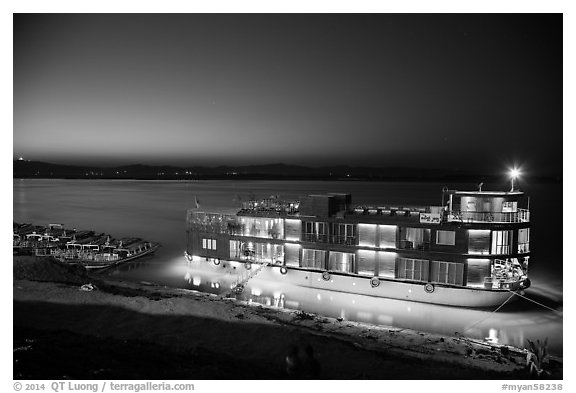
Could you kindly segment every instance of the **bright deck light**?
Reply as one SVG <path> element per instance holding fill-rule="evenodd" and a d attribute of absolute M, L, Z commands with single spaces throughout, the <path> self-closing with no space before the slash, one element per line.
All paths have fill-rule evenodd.
<path fill-rule="evenodd" d="M 511 190 L 509 191 L 513 192 L 514 190 L 514 180 L 519 177 L 520 174 L 520 170 L 517 168 L 515 167 L 510 170 L 511 184 Z"/>

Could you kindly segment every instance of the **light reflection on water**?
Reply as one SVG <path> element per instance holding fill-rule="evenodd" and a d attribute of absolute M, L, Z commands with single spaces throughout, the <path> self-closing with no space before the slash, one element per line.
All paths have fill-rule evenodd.
<path fill-rule="evenodd" d="M 351 321 L 431 332 L 451 336 L 459 334 L 478 339 L 521 347 L 526 346 L 526 339 L 534 340 L 545 335 L 549 338 L 550 352 L 557 355 L 562 355 L 562 317 L 521 299 L 515 302 L 507 304 L 495 314 L 488 310 L 461 308 L 375 297 L 302 287 L 279 281 L 267 281 L 256 276 L 247 282 L 242 292 L 238 294 L 232 291 L 239 279 L 240 273 L 230 272 L 230 266 L 226 269 L 226 262 L 217 267 L 208 262 L 188 263 L 183 256 L 164 263 L 157 263 L 144 261 L 136 262 L 122 266 L 109 274 L 115 277 L 137 281 L 147 279 L 154 275 L 157 284 L 215 294 L 230 294 L 238 299 L 268 306 L 302 311 Z M 559 306 L 560 294 L 549 288 L 534 288 L 526 291 L 526 296 Z"/>
<path fill-rule="evenodd" d="M 417 183 L 292 181 L 121 181 L 99 180 L 17 180 L 13 180 L 13 217 L 15 221 L 46 225 L 53 222 L 61 222 L 67 226 L 109 233 L 118 238 L 132 236 L 160 242 L 162 246 L 154 256 L 122 266 L 111 274 L 127 280 L 147 282 L 214 293 L 229 290 L 235 278 L 210 270 L 191 270 L 182 256 L 185 246 L 185 214 L 197 197 L 204 212 L 234 213 L 238 208 L 235 195 L 246 197 L 250 192 L 260 197 L 277 194 L 288 199 L 303 195 L 328 192 L 351 192 L 355 204 L 385 203 L 407 205 L 440 202 L 441 190 L 444 185 L 461 189 L 475 188 L 451 184 Z M 478 339 L 490 338 L 506 344 L 524 346 L 527 339 L 549 339 L 552 353 L 562 355 L 562 317 L 523 300 L 506 305 L 497 313 L 492 315 L 487 311 L 448 307 L 303 288 L 278 282 L 264 282 L 256 277 L 247 286 L 240 298 L 272 306 L 294 309 L 369 323 L 454 335 L 456 331 Z M 562 185 L 525 185 L 531 197 L 532 237 L 530 246 L 532 250 L 530 273 L 533 284 L 527 295 L 557 309 L 562 306 L 562 248 L 549 246 L 557 243 L 562 227 L 562 215 L 548 213 L 551 206 L 562 205 Z M 503 187 L 485 185 L 485 189 L 499 189 Z"/>

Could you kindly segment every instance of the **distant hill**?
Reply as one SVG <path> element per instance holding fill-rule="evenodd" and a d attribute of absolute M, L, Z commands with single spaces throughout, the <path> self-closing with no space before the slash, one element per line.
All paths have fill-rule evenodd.
<path fill-rule="evenodd" d="M 339 166 L 310 167 L 277 163 L 262 165 L 206 167 L 202 166 L 185 167 L 165 166 L 153 166 L 140 164 L 112 167 L 79 166 L 54 164 L 36 161 L 13 160 L 13 178 L 102 179 L 145 179 L 149 180 L 206 179 L 287 179 L 350 180 L 425 181 L 445 181 L 458 182 L 501 181 L 501 175 L 489 175 L 468 171 L 425 168 L 387 167 L 387 168 Z M 543 181 L 561 181 L 561 179 L 545 178 L 533 179 Z"/>

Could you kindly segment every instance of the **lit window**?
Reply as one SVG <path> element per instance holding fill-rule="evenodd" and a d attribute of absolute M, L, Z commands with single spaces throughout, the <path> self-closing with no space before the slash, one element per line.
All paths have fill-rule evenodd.
<path fill-rule="evenodd" d="M 464 270 L 464 266 L 462 263 L 458 263 L 438 261 L 431 261 L 431 268 L 430 281 L 432 282 L 449 284 L 456 285 L 463 285 Z"/>
<path fill-rule="evenodd" d="M 202 239 L 202 247 L 203 249 L 216 250 L 216 239 Z"/>
<path fill-rule="evenodd" d="M 333 230 L 332 243 L 338 244 L 355 245 L 356 241 L 356 230 L 354 224 L 349 224 L 335 223 L 331 225 Z"/>
<path fill-rule="evenodd" d="M 404 249 L 409 249 L 428 250 L 429 248 L 431 234 L 431 230 L 427 228 L 418 228 L 400 227 L 400 241 L 399 248 Z"/>
<path fill-rule="evenodd" d="M 375 268 L 377 255 L 376 251 L 366 250 L 358 250 L 358 264 L 357 268 L 358 274 L 363 274 L 373 276 L 375 273 Z"/>
<path fill-rule="evenodd" d="M 358 224 L 358 233 L 359 245 L 363 247 L 375 247 L 376 243 L 377 225 L 373 224 Z"/>
<path fill-rule="evenodd" d="M 487 284 L 491 289 L 492 285 L 490 280 L 491 278 L 491 261 L 488 259 L 467 259 L 466 280 L 466 285 L 470 287 L 474 287 L 485 288 Z"/>
<path fill-rule="evenodd" d="M 236 240 L 230 240 L 230 258 L 237 259 L 241 258 L 242 253 L 240 241 Z"/>
<path fill-rule="evenodd" d="M 287 266 L 294 266 L 298 267 L 300 264 L 300 246 L 301 245 L 297 244 L 286 243 L 285 246 L 285 261 Z"/>
<path fill-rule="evenodd" d="M 325 269 L 325 259 L 326 251 L 322 250 L 303 249 L 302 256 L 302 260 L 301 267 L 304 267 L 320 269 Z"/>
<path fill-rule="evenodd" d="M 398 258 L 396 268 L 396 278 L 400 279 L 404 279 L 420 281 L 428 281 L 428 260 L 424 260 L 404 258 Z"/>
<path fill-rule="evenodd" d="M 300 220 L 288 219 L 285 220 L 286 230 L 286 240 L 295 241 L 300 241 L 302 229 L 302 224 Z"/>
<path fill-rule="evenodd" d="M 327 223 L 323 222 L 304 222 L 304 229 L 305 231 L 304 236 L 304 240 L 312 242 L 327 242 L 328 238 L 328 227 Z"/>
<path fill-rule="evenodd" d="M 512 231 L 492 231 L 492 241 L 491 254 L 510 254 L 511 250 Z"/>
<path fill-rule="evenodd" d="M 329 255 L 328 267 L 330 271 L 338 271 L 343 272 L 354 273 L 355 267 L 355 254 L 351 253 L 348 253 L 331 251 Z"/>
<path fill-rule="evenodd" d="M 395 270 L 397 254 L 393 252 L 387 252 L 379 251 L 378 254 L 378 274 L 380 277 L 395 278 Z"/>
<path fill-rule="evenodd" d="M 396 233 L 397 227 L 390 225 L 379 225 L 379 248 L 396 248 Z"/>
<path fill-rule="evenodd" d="M 518 253 L 528 253 L 529 251 L 529 241 L 530 229 L 528 228 L 522 228 L 524 229 L 519 229 L 518 234 Z"/>
<path fill-rule="evenodd" d="M 490 230 L 469 230 L 468 233 L 469 241 L 468 250 L 469 254 L 489 254 L 490 236 Z"/>

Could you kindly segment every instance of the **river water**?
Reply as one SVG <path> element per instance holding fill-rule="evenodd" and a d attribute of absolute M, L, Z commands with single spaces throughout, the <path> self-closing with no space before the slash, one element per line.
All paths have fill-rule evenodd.
<path fill-rule="evenodd" d="M 234 284 L 236 277 L 211 268 L 192 268 L 183 256 L 185 245 L 185 211 L 194 207 L 197 199 L 203 212 L 235 213 L 239 207 L 238 197 L 246 199 L 252 194 L 260 198 L 277 195 L 287 200 L 304 195 L 331 192 L 352 192 L 353 204 L 440 205 L 442 187 L 448 186 L 452 189 L 474 189 L 474 185 L 425 183 L 364 182 L 356 181 L 172 181 L 90 180 L 58 180 L 14 179 L 13 184 L 13 221 L 38 224 L 63 223 L 66 227 L 110 233 L 114 237 L 139 237 L 163 244 L 155 255 L 126 264 L 105 273 L 127 280 L 214 293 L 220 293 Z M 304 311 L 349 320 L 451 335 L 457 334 L 523 347 L 531 340 L 548 338 L 550 352 L 562 356 L 563 340 L 563 300 L 562 215 L 552 214 L 562 203 L 562 186 L 557 184 L 523 186 L 531 198 L 531 257 L 530 274 L 533 286 L 525 292 L 525 296 L 556 311 L 552 311 L 522 298 L 506 304 L 497 312 L 431 305 L 299 287 L 279 282 L 269 282 L 253 278 L 238 297 L 255 303 Z M 482 189 L 506 189 L 505 183 L 499 187 L 487 185 Z"/>

